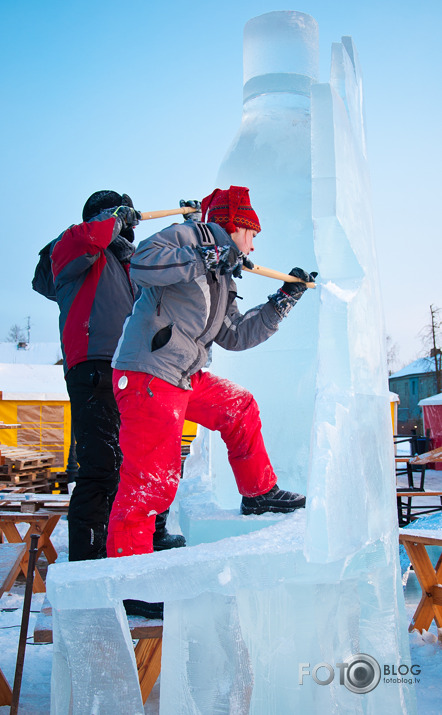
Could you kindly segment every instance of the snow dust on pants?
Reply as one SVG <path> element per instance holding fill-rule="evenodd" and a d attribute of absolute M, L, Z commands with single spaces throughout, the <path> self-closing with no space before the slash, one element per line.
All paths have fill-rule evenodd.
<path fill-rule="evenodd" d="M 212 430 L 218 430 L 227 446 L 229 460 L 241 495 L 254 496 L 265 493 L 275 485 L 276 478 L 263 442 L 258 406 L 251 393 L 229 381 L 201 370 L 191 377 L 192 390 L 184 390 L 149 374 L 115 369 L 113 377 L 114 390 L 121 417 L 120 446 L 123 453 L 119 487 L 111 512 L 106 551 L 110 557 L 153 552 L 152 541 L 155 525 L 155 515 L 165 511 L 174 499 L 181 475 L 181 438 L 185 418 Z M 124 389 L 118 388 L 118 380 L 125 375 L 129 381 Z"/>

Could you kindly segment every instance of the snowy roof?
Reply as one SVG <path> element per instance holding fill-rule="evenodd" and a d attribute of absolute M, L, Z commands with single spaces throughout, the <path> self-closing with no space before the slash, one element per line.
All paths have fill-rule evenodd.
<path fill-rule="evenodd" d="M 442 393 L 441 393 L 434 395 L 421 400 L 418 404 L 420 406 L 437 405 L 442 404 Z"/>
<path fill-rule="evenodd" d="M 399 402 L 399 396 L 397 393 L 390 391 L 389 392 L 389 396 L 390 402 Z"/>
<path fill-rule="evenodd" d="M 32 365 L 0 364 L 0 399 L 6 400 L 61 401 L 68 401 L 69 399 L 64 378 L 63 367 L 59 365 Z"/>
<path fill-rule="evenodd" d="M 22 344 L 26 347 L 18 347 L 16 342 L 0 342 L 0 363 L 15 364 L 29 364 L 36 365 L 40 364 L 55 365 L 62 357 L 61 350 L 59 342 L 36 343 Z"/>
<path fill-rule="evenodd" d="M 416 360 L 390 376 L 390 379 L 400 377 L 432 372 L 436 372 L 435 371 L 434 359 L 429 357 L 424 357 Z"/>

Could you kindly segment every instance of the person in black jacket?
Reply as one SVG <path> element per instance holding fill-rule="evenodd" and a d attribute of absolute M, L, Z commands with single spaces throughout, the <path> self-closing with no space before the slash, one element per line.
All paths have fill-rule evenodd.
<path fill-rule="evenodd" d="M 131 312 L 138 290 L 129 278 L 129 262 L 133 253 L 134 229 L 140 217 L 128 195 L 106 190 L 92 193 L 83 209 L 83 223 L 69 227 L 54 245 L 51 257 L 56 297 L 60 310 L 60 333 L 66 382 L 71 404 L 71 412 L 79 466 L 78 477 L 71 498 L 68 516 L 69 528 L 69 557 L 71 561 L 105 558 L 109 515 L 118 486 L 122 458 L 119 442 L 120 417 L 113 393 L 111 360 L 119 339 L 125 319 Z M 155 537 L 157 550 L 185 545 L 184 537 L 166 532 L 167 511 L 157 516 Z"/>

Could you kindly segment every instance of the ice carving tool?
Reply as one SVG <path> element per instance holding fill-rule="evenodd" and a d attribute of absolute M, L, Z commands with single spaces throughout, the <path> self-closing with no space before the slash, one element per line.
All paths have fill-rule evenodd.
<path fill-rule="evenodd" d="M 257 265 L 250 269 L 245 267 L 241 269 L 246 271 L 285 282 L 305 282 L 298 278 L 272 269 Z M 183 215 L 196 212 L 200 209 L 189 207 L 182 207 L 175 209 L 154 211 L 141 213 L 141 220 L 146 220 L 165 217 L 179 214 Z M 317 285 L 313 282 L 308 282 L 304 284 L 309 288 L 315 289 Z"/>
<path fill-rule="evenodd" d="M 190 207 L 182 207 L 180 208 L 167 210 L 163 210 L 147 212 L 141 212 L 141 220 L 145 220 L 165 217 L 179 214 L 183 215 L 191 213 L 194 213 L 200 209 Z"/>
<path fill-rule="evenodd" d="M 246 268 L 244 265 L 241 270 L 249 272 L 279 280 L 285 282 L 300 282 L 305 283 L 301 279 L 291 275 L 280 272 L 276 270 L 257 265 L 255 264 L 253 268 Z M 317 287 L 315 282 L 306 282 L 305 285 L 309 288 L 315 289 Z"/>

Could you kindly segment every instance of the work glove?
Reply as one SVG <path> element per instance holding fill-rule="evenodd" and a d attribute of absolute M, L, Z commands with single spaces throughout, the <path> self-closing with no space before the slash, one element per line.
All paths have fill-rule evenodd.
<path fill-rule="evenodd" d="M 132 228 L 138 224 L 141 218 L 141 213 L 135 210 L 133 207 L 122 205 L 123 206 L 109 208 L 102 211 L 100 213 L 94 220 L 105 220 L 112 217 L 120 220 L 120 223 L 116 222 L 115 228 L 119 231 Z"/>
<path fill-rule="evenodd" d="M 122 223 L 122 229 L 132 228 L 139 224 L 139 222 L 141 219 L 141 213 L 136 210 L 132 207 L 123 205 L 116 208 L 112 210 L 112 215 L 120 219 Z"/>
<path fill-rule="evenodd" d="M 197 209 L 195 212 L 189 213 L 184 215 L 184 221 L 190 221 L 197 222 L 201 221 L 202 216 L 201 211 L 201 202 L 197 200 L 190 200 L 186 201 L 184 200 L 180 200 L 180 207 L 189 207 Z"/>
<path fill-rule="evenodd" d="M 304 282 L 284 282 L 281 288 L 274 294 L 267 297 L 272 301 L 277 312 L 281 318 L 285 317 L 302 296 L 307 289 L 306 282 L 315 282 L 315 279 L 318 274 L 317 272 L 308 273 L 300 268 L 296 267 L 291 270 L 289 275 L 299 278 Z"/>
<path fill-rule="evenodd" d="M 241 269 L 244 267 L 250 269 L 252 269 L 254 266 L 253 262 L 243 253 L 239 252 L 238 258 L 236 262 L 232 273 L 233 277 L 237 278 L 242 279 L 242 274 Z M 221 269 L 221 273 L 226 272 Z"/>
<path fill-rule="evenodd" d="M 286 294 L 291 296 L 295 296 L 300 293 L 304 293 L 307 289 L 306 283 L 313 282 L 318 274 L 316 271 L 310 274 L 300 268 L 296 267 L 290 271 L 289 275 L 300 279 L 305 282 L 284 282 L 280 290 L 281 290 Z"/>
<path fill-rule="evenodd" d="M 218 246 L 214 245 L 204 247 L 196 246 L 196 250 L 202 258 L 207 272 L 215 272 L 222 269 L 227 270 L 233 257 L 231 259 L 231 253 L 234 254 L 234 249 L 230 246 Z"/>
<path fill-rule="evenodd" d="M 236 277 L 240 277 L 240 270 L 243 264 L 244 254 L 231 246 L 218 246 L 196 246 L 196 249 L 203 260 L 207 272 L 219 272 L 221 276 L 230 271 Z"/>
<path fill-rule="evenodd" d="M 115 222 L 112 233 L 112 241 L 115 240 L 118 235 L 121 235 L 132 243 L 134 240 L 134 234 L 133 227 L 136 226 L 141 218 L 141 213 L 135 210 L 133 207 L 122 205 L 123 206 L 109 208 L 102 211 L 92 220 L 101 221 L 111 218 L 117 219 Z"/>

